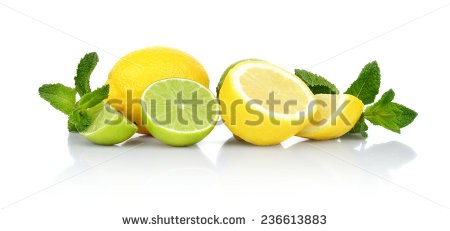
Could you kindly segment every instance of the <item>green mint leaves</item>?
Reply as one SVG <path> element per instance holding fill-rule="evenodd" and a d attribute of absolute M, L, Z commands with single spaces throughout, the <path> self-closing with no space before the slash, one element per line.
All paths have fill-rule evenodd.
<path fill-rule="evenodd" d="M 408 125 L 413 122 L 417 115 L 416 112 L 400 104 L 392 102 L 395 95 L 394 91 L 391 89 L 383 94 L 380 100 L 371 106 L 367 107 L 364 114 L 366 119 L 375 125 L 379 125 L 387 129 L 400 134 L 400 129 Z"/>
<path fill-rule="evenodd" d="M 345 92 L 345 94 L 349 94 L 354 96 L 360 99 L 365 105 L 373 103 L 377 94 L 378 94 L 380 85 L 380 70 L 376 61 L 374 61 L 367 64 L 362 70 L 358 77 Z"/>
<path fill-rule="evenodd" d="M 109 89 L 109 85 L 105 85 L 99 88 L 82 96 L 78 102 L 77 105 L 82 108 L 90 108 L 98 104 L 108 97 Z"/>
<path fill-rule="evenodd" d="M 305 70 L 296 69 L 295 71 L 295 75 L 301 79 L 303 80 L 313 93 L 314 94 L 338 94 L 339 92 L 335 85 L 330 82 L 321 76 L 318 75 L 307 71 Z"/>
<path fill-rule="evenodd" d="M 358 133 L 365 138 L 369 137 L 368 136 L 367 132 L 368 128 L 368 126 L 365 121 L 364 114 L 365 113 L 363 113 L 357 122 L 354 126 L 349 132 L 350 133 Z"/>
<path fill-rule="evenodd" d="M 77 73 L 74 79 L 75 81 L 75 88 L 79 95 L 82 96 L 90 92 L 91 92 L 90 83 L 90 76 L 97 64 L 99 60 L 98 56 L 95 52 L 91 52 L 91 53 L 86 54 L 80 61 L 77 68 Z"/>
<path fill-rule="evenodd" d="M 68 122 L 68 127 L 69 131 L 76 132 L 80 132 L 85 131 L 92 121 L 92 115 L 88 113 L 87 109 L 83 108 L 77 108 L 72 111 L 72 112 L 69 117 Z"/>
<path fill-rule="evenodd" d="M 99 61 L 98 56 L 94 51 L 85 55 L 79 62 L 76 75 L 74 79 L 75 81 L 75 88 L 68 87 L 60 83 L 54 84 L 44 84 L 39 89 L 39 93 L 40 97 L 49 102 L 55 109 L 59 110 L 68 116 L 68 130 L 71 132 L 82 132 L 92 123 L 92 116 L 87 109 L 93 107 L 101 102 L 108 97 L 109 91 L 109 85 L 105 85 L 91 92 L 90 83 L 90 76 Z M 80 98 L 78 102 L 76 102 L 76 96 L 77 92 Z"/>
<path fill-rule="evenodd" d="M 395 94 L 392 89 L 383 94 L 381 98 L 376 103 L 372 104 L 379 92 L 381 80 L 380 70 L 377 61 L 372 61 L 364 66 L 358 77 L 345 92 L 358 98 L 366 105 L 368 105 L 358 121 L 349 133 L 359 133 L 365 138 L 367 138 L 368 125 L 366 124 L 366 120 L 375 125 L 379 125 L 387 129 L 400 134 L 401 129 L 412 123 L 418 114 L 413 110 L 400 104 L 393 102 Z M 295 74 L 306 83 L 314 94 L 338 94 L 339 92 L 335 85 L 328 81 L 323 77 L 304 70 L 295 69 Z"/>
<path fill-rule="evenodd" d="M 56 84 L 46 84 L 42 85 L 39 89 L 39 93 L 40 97 L 47 101 L 56 109 L 69 116 L 72 111 L 76 101 L 76 91 L 72 88 L 71 88 L 59 83 Z"/>

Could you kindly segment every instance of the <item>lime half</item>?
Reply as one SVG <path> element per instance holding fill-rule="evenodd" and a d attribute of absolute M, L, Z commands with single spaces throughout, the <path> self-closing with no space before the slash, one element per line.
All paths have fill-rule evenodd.
<path fill-rule="evenodd" d="M 93 121 L 91 125 L 84 131 L 79 133 L 84 137 L 94 143 L 102 145 L 112 145 L 120 143 L 126 140 L 132 136 L 136 132 L 137 128 L 134 124 L 129 121 L 119 112 L 114 109 L 108 104 L 101 103 L 90 109 L 87 112 L 92 113 L 93 117 Z"/>
<path fill-rule="evenodd" d="M 144 125 L 153 136 L 160 141 L 169 145 L 176 146 L 186 146 L 194 144 L 198 142 L 208 135 L 214 127 L 219 117 L 219 105 L 217 100 L 211 91 L 199 83 L 191 80 L 179 78 L 162 79 L 149 85 L 143 93 L 141 98 L 143 110 Z"/>

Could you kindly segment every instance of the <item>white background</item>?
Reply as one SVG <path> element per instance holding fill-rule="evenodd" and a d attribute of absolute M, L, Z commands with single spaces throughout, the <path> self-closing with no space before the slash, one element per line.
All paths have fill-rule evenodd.
<path fill-rule="evenodd" d="M 445 0 L 409 1 L 163 1 L 24 1 L 0 0 L 0 76 L 1 80 L 0 230 L 261 230 L 450 230 L 450 202 L 448 134 L 448 96 L 450 56 L 450 4 Z M 96 87 L 103 84 L 111 67 L 120 57 L 133 50 L 156 45 L 176 47 L 193 55 L 206 67 L 213 90 L 223 70 L 234 61 L 246 58 L 265 59 L 289 70 L 304 68 L 325 76 L 343 90 L 356 78 L 361 68 L 370 61 L 377 60 L 382 72 L 382 93 L 392 87 L 397 94 L 396 101 L 415 109 L 419 114 L 415 122 L 400 135 L 372 126 L 367 141 L 356 138 L 315 142 L 293 138 L 278 146 L 258 147 L 236 142 L 224 125 L 220 125 L 204 140 L 195 146 L 184 148 L 167 147 L 148 137 L 136 137 L 120 146 L 108 147 L 96 146 L 66 130 L 66 117 L 38 97 L 37 89 L 41 84 L 59 82 L 71 86 L 78 59 L 91 50 L 99 53 L 100 61 L 92 76 L 92 85 Z M 239 226 L 163 226 L 123 225 L 121 216 L 158 216 L 188 216 L 246 216 L 248 224 Z M 261 214 L 326 214 L 329 222 L 323 226 L 258 225 Z"/>

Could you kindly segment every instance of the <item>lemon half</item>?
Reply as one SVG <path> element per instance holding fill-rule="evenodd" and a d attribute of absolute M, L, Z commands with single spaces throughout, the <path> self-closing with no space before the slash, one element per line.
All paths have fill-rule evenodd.
<path fill-rule="evenodd" d="M 309 104 L 314 98 L 311 91 L 299 78 L 287 71 L 266 61 L 254 60 L 246 60 L 235 64 L 227 70 L 223 77 L 219 93 L 219 97 L 221 105 L 221 114 L 224 124 L 230 129 L 232 133 L 250 143 L 257 145 L 273 145 L 281 142 L 298 133 L 307 124 L 308 118 L 313 112 L 307 109 Z"/>

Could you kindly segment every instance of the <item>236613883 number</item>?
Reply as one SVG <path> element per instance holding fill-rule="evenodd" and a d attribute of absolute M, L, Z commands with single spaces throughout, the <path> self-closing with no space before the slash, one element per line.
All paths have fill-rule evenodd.
<path fill-rule="evenodd" d="M 292 224 L 303 225 L 307 225 L 314 224 L 312 225 L 326 224 L 327 220 L 326 215 L 262 215 L 261 218 L 261 224 L 270 224 L 268 225 L 277 224 Z"/>

